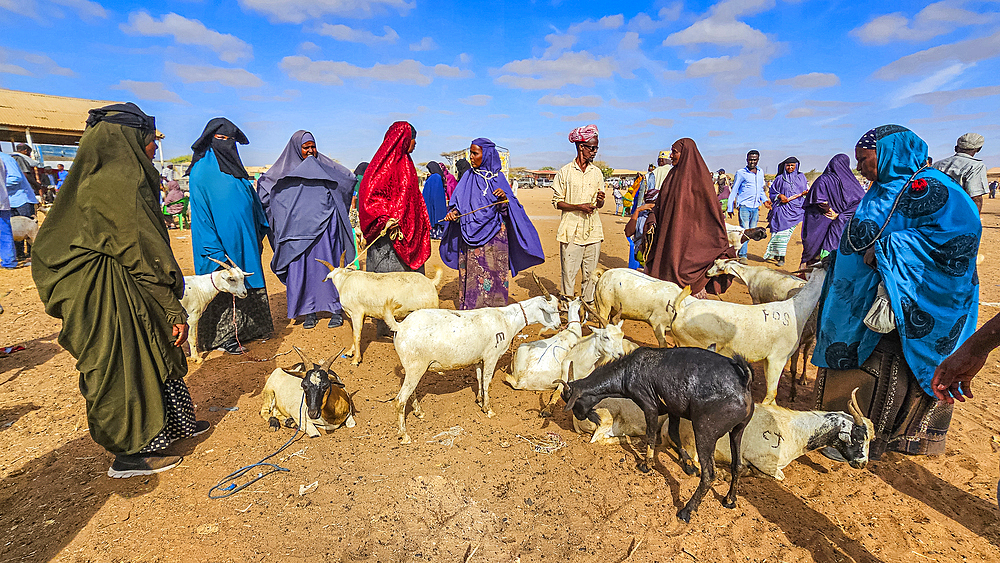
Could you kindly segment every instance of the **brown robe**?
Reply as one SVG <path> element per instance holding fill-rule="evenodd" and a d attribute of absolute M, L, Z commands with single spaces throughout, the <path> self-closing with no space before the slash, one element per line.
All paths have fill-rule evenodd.
<path fill-rule="evenodd" d="M 736 258 L 736 251 L 729 244 L 724 221 L 711 173 L 691 138 L 683 138 L 673 144 L 681 153 L 680 163 L 675 163 L 662 184 L 655 206 L 650 215 L 657 222 L 654 243 L 647 259 L 646 272 L 653 277 L 675 283 L 681 287 L 690 286 L 693 294 L 705 289 L 708 293 L 720 294 L 726 291 L 732 282 L 732 276 L 727 275 L 708 278 L 705 274 L 717 258 Z"/>

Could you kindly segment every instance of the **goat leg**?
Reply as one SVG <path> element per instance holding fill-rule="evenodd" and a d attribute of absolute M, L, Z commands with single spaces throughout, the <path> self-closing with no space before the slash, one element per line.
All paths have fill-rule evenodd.
<path fill-rule="evenodd" d="M 680 463 L 684 471 L 688 475 L 698 475 L 698 468 L 688 453 L 683 447 L 680 440 L 679 431 L 679 427 L 680 417 L 675 415 L 669 415 L 668 420 L 668 435 L 674 444 L 678 454 Z M 654 426 L 658 418 L 654 417 Z M 699 459 L 701 459 L 701 453 L 699 450 Z"/>
<path fill-rule="evenodd" d="M 741 449 L 742 436 L 746 427 L 746 423 L 741 423 L 729 431 L 730 442 L 731 460 L 730 472 L 731 470 L 731 479 L 730 488 L 722 503 L 724 507 L 731 509 L 736 507 L 738 481 L 743 468 Z"/>
<path fill-rule="evenodd" d="M 658 414 L 655 406 L 648 408 L 643 408 L 643 412 L 646 423 L 646 455 L 644 460 L 639 463 L 637 467 L 641 472 L 646 473 L 650 472 L 655 463 L 655 450 L 656 446 L 659 442 L 659 437 Z"/>
<path fill-rule="evenodd" d="M 489 390 L 492 379 L 495 373 L 496 365 L 498 359 L 486 358 L 483 363 L 482 388 L 483 403 L 481 408 L 488 418 L 492 418 L 495 414 L 491 407 L 489 399 Z"/>
<path fill-rule="evenodd" d="M 269 431 L 274 432 L 279 430 L 281 426 L 280 422 L 277 417 L 271 416 L 268 420 L 269 427 Z"/>
<path fill-rule="evenodd" d="M 352 350 L 346 355 L 353 358 L 352 365 L 357 366 L 362 362 L 362 356 L 360 346 L 360 340 L 365 317 L 363 313 L 357 317 L 348 312 L 348 316 L 352 324 L 353 336 Z"/>
<path fill-rule="evenodd" d="M 701 502 L 713 483 L 715 475 L 714 462 L 714 452 L 719 436 L 711 435 L 702 428 L 694 425 L 695 445 L 702 463 L 701 478 L 699 484 L 692 497 L 682 509 L 677 513 L 677 517 L 687 523 L 690 522 L 691 514 L 697 510 Z"/>

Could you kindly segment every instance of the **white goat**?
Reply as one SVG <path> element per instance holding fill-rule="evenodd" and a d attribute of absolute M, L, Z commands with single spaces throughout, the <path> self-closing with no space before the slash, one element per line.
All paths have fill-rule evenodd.
<path fill-rule="evenodd" d="M 732 247 L 739 249 L 744 242 L 751 240 L 759 241 L 766 238 L 766 229 L 763 227 L 758 227 L 744 228 L 726 223 L 727 235 L 728 241 Z"/>
<path fill-rule="evenodd" d="M 680 287 L 671 282 L 662 281 L 628 268 L 618 268 L 607 270 L 597 268 L 590 278 L 596 282 L 595 299 L 598 317 L 610 321 L 619 315 L 624 319 L 644 321 L 652 327 L 660 348 L 667 345 L 665 335 L 670 329 L 670 323 L 673 316 L 672 303 L 681 292 Z"/>
<path fill-rule="evenodd" d="M 230 260 L 230 265 L 210 257 L 208 258 L 224 268 L 208 274 L 184 277 L 185 287 L 181 303 L 187 313 L 189 327 L 188 342 L 190 349 L 190 354 L 196 364 L 203 361 L 197 347 L 198 337 L 198 321 L 209 303 L 221 292 L 231 293 L 241 299 L 247 296 L 244 278 L 255 273 L 245 273 Z"/>
<path fill-rule="evenodd" d="M 411 442 L 405 428 L 405 412 L 407 403 L 412 396 L 414 413 L 419 419 L 424 416 L 414 391 L 420 379 L 428 369 L 440 372 L 476 365 L 478 383 L 477 402 L 489 418 L 494 414 L 490 407 L 488 391 L 498 359 L 508 349 L 513 338 L 528 324 L 540 323 L 553 331 L 561 325 L 556 297 L 539 297 L 503 307 L 459 311 L 438 309 L 424 309 L 412 312 L 405 320 L 397 323 L 394 317 L 395 304 L 390 301 L 385 304 L 384 320 L 395 333 L 394 344 L 405 374 L 404 380 L 396 399 L 396 408 L 399 420 L 399 432 L 403 445 Z"/>
<path fill-rule="evenodd" d="M 416 310 L 437 308 L 439 303 L 437 287 L 443 276 L 442 268 L 438 268 L 434 278 L 430 279 L 418 272 L 401 272 L 379 273 L 356 270 L 352 268 L 335 267 L 325 260 L 318 260 L 331 270 L 324 280 L 330 280 L 336 287 L 344 311 L 350 319 L 353 331 L 353 341 L 351 351 L 346 355 L 353 358 L 352 365 L 360 365 L 362 358 L 360 339 L 365 317 L 381 318 L 384 311 L 386 300 L 391 299 L 400 305 L 396 315 L 405 315 Z"/>
<path fill-rule="evenodd" d="M 13 241 L 26 241 L 30 246 L 34 243 L 39 227 L 37 220 L 33 218 L 20 216 L 14 216 L 10 218 L 13 237 Z"/>
<path fill-rule="evenodd" d="M 504 380 L 515 389 L 538 391 L 555 389 L 554 381 L 560 377 L 562 361 L 573 347 L 583 336 L 580 310 L 583 302 L 579 297 L 568 303 L 568 323 L 566 328 L 549 338 L 519 345 L 514 353 L 509 374 L 504 375 Z"/>
<path fill-rule="evenodd" d="M 745 305 L 718 301 L 700 300 L 686 304 L 685 299 L 690 293 L 690 287 L 685 288 L 675 301 L 676 316 L 671 325 L 672 335 L 677 345 L 706 348 L 716 343 L 718 353 L 731 357 L 738 354 L 750 362 L 765 361 L 767 393 L 761 404 L 773 404 L 776 397 L 778 384 L 782 371 L 792 354 L 797 350 L 803 329 L 818 302 L 826 272 L 821 267 L 811 272 L 808 282 L 797 295 L 788 300 L 756 305 Z"/>
<path fill-rule="evenodd" d="M 806 282 L 800 278 L 782 273 L 766 267 L 745 265 L 730 259 L 718 259 L 705 275 L 710 277 L 729 273 L 747 285 L 753 304 L 759 304 L 780 301 L 791 298 L 799 292 Z M 815 341 L 818 306 L 812 313 L 803 328 L 799 345 L 791 356 L 790 370 L 793 382 L 789 399 L 795 400 L 797 396 L 797 384 L 804 384 L 808 353 Z M 797 377 L 800 354 L 803 358 L 802 380 Z"/>

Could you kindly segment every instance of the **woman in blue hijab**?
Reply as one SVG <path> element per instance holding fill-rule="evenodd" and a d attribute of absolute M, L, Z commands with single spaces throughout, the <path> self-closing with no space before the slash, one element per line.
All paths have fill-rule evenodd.
<path fill-rule="evenodd" d="M 898 125 L 885 125 L 867 132 L 856 145 L 857 170 L 873 182 L 845 229 L 826 278 L 819 312 L 817 342 L 812 362 L 821 368 L 818 385 L 820 407 L 829 410 L 845 408 L 852 389 L 859 386 L 858 399 L 864 413 L 876 424 L 869 457 L 877 461 L 886 449 L 911 454 L 942 455 L 953 405 L 935 400 L 931 384 L 935 368 L 976 329 L 979 282 L 975 266 L 981 232 L 976 206 L 961 188 L 942 172 L 926 166 L 927 144 L 914 133 Z M 895 318 L 890 322 L 868 314 L 876 301 Z"/>
<path fill-rule="evenodd" d="M 203 133 L 192 146 L 194 153 L 189 174 L 192 243 L 195 271 L 200 276 L 221 268 L 213 259 L 227 264 L 230 260 L 244 272 L 253 274 L 245 278 L 247 297 L 235 300 L 235 325 L 232 294 L 220 293 L 208 306 L 199 320 L 198 345 L 201 350 L 220 348 L 232 354 L 243 353 L 239 343 L 267 337 L 274 331 L 261 262 L 263 239 L 270 230 L 260 202 L 238 153 L 237 143 L 248 144 L 247 138 L 239 128 L 226 118 L 213 118 L 206 126 Z"/>
<path fill-rule="evenodd" d="M 503 172 L 500 157 L 493 142 L 483 137 L 473 140 L 470 149 L 472 169 L 462 176 L 450 201 L 450 210 L 444 219 L 448 222 L 440 247 L 440 255 L 445 264 L 459 271 L 459 288 L 458 309 L 473 309 L 483 307 L 499 307 L 508 305 L 508 269 L 514 277 L 521 271 L 544 262 L 544 255 L 538 235 L 522 206 L 515 197 Z"/>
<path fill-rule="evenodd" d="M 431 173 L 424 183 L 423 196 L 427 209 L 431 227 L 430 238 L 434 240 L 440 240 L 443 234 L 445 226 L 443 220 L 448 211 L 447 207 L 444 177 L 441 167 L 437 162 L 432 161 L 427 164 L 427 168 Z"/>

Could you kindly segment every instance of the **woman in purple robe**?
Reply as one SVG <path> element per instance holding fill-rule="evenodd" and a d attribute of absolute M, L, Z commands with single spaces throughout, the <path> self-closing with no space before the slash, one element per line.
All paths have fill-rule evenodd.
<path fill-rule="evenodd" d="M 493 142 L 483 137 L 473 140 L 470 149 L 472 169 L 461 177 L 449 203 L 449 211 L 445 218 L 448 222 L 440 247 L 440 255 L 445 264 L 459 271 L 459 289 L 458 308 L 464 310 L 485 307 L 499 307 L 508 305 L 508 269 L 514 277 L 521 271 L 544 262 L 544 253 L 536 230 L 518 201 L 501 169 L 501 160 Z"/>
<path fill-rule="evenodd" d="M 269 238 L 274 252 L 271 268 L 286 288 L 288 319 L 304 316 L 302 328 L 310 329 L 317 325 L 317 312 L 331 312 L 330 327 L 342 326 L 342 309 L 337 291 L 333 283 L 323 283 L 329 271 L 319 260 L 340 266 L 342 254 L 347 253 L 346 264 L 354 260 L 353 236 L 349 221 L 349 210 L 356 178 L 349 170 L 318 151 L 313 134 L 300 130 L 294 134 L 273 166 L 259 179 L 257 190 L 273 233 Z"/>
<path fill-rule="evenodd" d="M 850 221 L 859 203 L 865 195 L 865 190 L 851 170 L 849 157 L 845 154 L 837 154 L 831 160 L 821 176 L 816 179 L 805 199 L 802 238 L 803 247 L 802 264 L 807 264 L 823 258 L 838 248 L 844 228 Z"/>
<path fill-rule="evenodd" d="M 808 192 L 808 182 L 805 176 L 798 170 L 799 162 L 796 157 L 789 157 L 779 164 L 778 173 L 770 187 L 768 204 L 770 208 L 768 216 L 769 227 L 772 235 L 764 255 L 762 259 L 767 260 L 773 257 L 779 267 L 783 266 L 789 240 L 794 229 L 803 220 L 803 207 L 804 197 Z"/>

